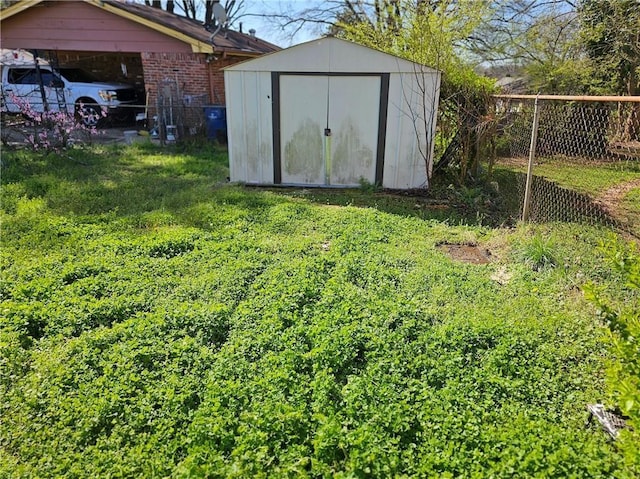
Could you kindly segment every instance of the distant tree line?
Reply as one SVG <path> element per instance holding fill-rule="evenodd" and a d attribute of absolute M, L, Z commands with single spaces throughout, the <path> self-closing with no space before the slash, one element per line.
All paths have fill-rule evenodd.
<path fill-rule="evenodd" d="M 634 0 L 331 0 L 319 2 L 311 1 L 303 7 L 295 8 L 297 4 L 285 4 L 278 9 L 264 14 L 283 31 L 295 35 L 303 29 L 313 28 L 320 33 L 343 35 L 355 28 L 364 29 L 388 40 L 378 48 L 388 48 L 390 38 L 402 39 L 412 27 L 412 17 L 431 15 L 438 12 L 452 18 L 450 25 L 456 29 L 464 20 L 474 20 L 474 29 L 464 29 L 465 36 L 458 35 L 454 45 L 457 58 L 467 65 L 496 66 L 511 66 L 529 77 L 531 92 L 577 94 L 611 94 L 636 95 L 640 88 L 640 1 Z M 474 19 L 454 18 L 471 10 L 477 15 Z M 424 31 L 425 38 L 429 38 L 432 32 Z"/>
<path fill-rule="evenodd" d="M 393 50 L 402 43 L 404 52 L 416 47 L 404 42 L 408 36 L 418 39 L 420 32 L 413 32 L 418 18 L 423 24 L 430 15 L 444 15 L 450 18 L 446 23 L 457 30 L 463 24 L 462 32 L 449 32 L 456 61 L 462 66 L 491 66 L 510 67 L 528 76 L 530 92 L 576 94 L 608 94 L 637 95 L 640 90 L 640 1 L 636 0 L 310 0 L 303 4 L 285 0 L 274 2 L 271 12 L 256 0 L 136 0 L 141 3 L 200 21 L 208 27 L 217 27 L 213 7 L 217 2 L 225 9 L 229 25 L 243 16 L 265 18 L 284 33 L 294 36 L 303 30 L 312 29 L 318 33 L 350 37 L 355 31 L 366 32 L 367 44 L 383 50 Z M 19 2 L 15 0 L 0 0 L 0 7 L 5 8 Z M 424 30 L 424 39 L 433 39 L 433 31 Z M 434 59 L 421 58 L 427 65 L 434 66 Z M 474 18 L 460 18 L 472 10 Z M 402 56 L 415 57 L 410 51 Z"/>

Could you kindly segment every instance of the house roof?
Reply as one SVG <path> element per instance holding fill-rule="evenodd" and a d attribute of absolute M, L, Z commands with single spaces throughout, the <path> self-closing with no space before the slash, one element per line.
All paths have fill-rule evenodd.
<path fill-rule="evenodd" d="M 277 46 L 253 36 L 231 30 L 221 31 L 212 39 L 210 32 L 206 30 L 202 23 L 164 10 L 140 4 L 114 0 L 81 0 L 88 4 L 127 19 L 181 41 L 190 45 L 193 52 L 200 53 L 223 53 L 251 57 L 274 52 L 281 49 Z M 47 0 L 23 0 L 2 11 L 1 21 L 18 14 Z"/>
<path fill-rule="evenodd" d="M 523 93 L 527 93 L 529 84 L 527 77 L 517 77 L 505 76 L 495 81 L 495 85 L 499 88 L 501 92 L 506 93 L 514 94 Z"/>

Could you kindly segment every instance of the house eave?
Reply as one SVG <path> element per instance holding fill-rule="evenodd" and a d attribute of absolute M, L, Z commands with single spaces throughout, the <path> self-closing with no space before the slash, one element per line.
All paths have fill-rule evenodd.
<path fill-rule="evenodd" d="M 190 45 L 193 53 L 206 53 L 204 54 L 214 53 L 214 49 L 212 45 L 203 42 L 190 36 L 183 34 L 165 26 L 134 14 L 99 0 L 84 0 L 85 2 L 109 12 L 137 23 L 152 29 L 182 42 Z"/>
<path fill-rule="evenodd" d="M 81 0 L 85 3 L 110 13 L 126 19 L 153 30 L 190 46 L 192 53 L 201 54 L 213 54 L 215 53 L 240 57 L 252 58 L 262 55 L 262 53 L 244 49 L 240 50 L 232 48 L 216 47 L 215 42 L 212 44 L 173 29 L 160 23 L 147 19 L 129 11 L 119 7 L 110 2 L 106 2 L 102 0 Z M 1 11 L 0 21 L 7 19 L 46 1 L 44 0 L 23 0 Z"/>
<path fill-rule="evenodd" d="M 172 29 L 153 21 L 141 17 L 100 0 L 83 0 L 85 3 L 113 14 L 129 20 L 187 44 L 190 46 L 193 53 L 202 53 L 207 54 L 214 53 L 214 47 L 200 40 Z M 9 7 L 1 12 L 0 20 L 4 20 L 16 15 L 43 2 L 45 0 L 23 0 Z"/>
<path fill-rule="evenodd" d="M 44 0 L 24 0 L 19 2 L 18 2 L 1 11 L 0 12 L 0 20 L 4 20 L 13 16 L 38 4 Z"/>

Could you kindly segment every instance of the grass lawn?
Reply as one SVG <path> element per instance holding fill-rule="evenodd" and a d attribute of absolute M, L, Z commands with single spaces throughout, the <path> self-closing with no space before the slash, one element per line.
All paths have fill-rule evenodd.
<path fill-rule="evenodd" d="M 628 224 L 640 225 L 640 187 L 639 185 L 638 187 L 626 189 L 622 195 L 619 208 L 620 214 L 624 221 Z M 636 228 L 640 232 L 640 226 Z M 638 180 L 640 186 L 640 177 Z"/>
<path fill-rule="evenodd" d="M 585 427 L 587 403 L 607 401 L 604 370 L 613 357 L 593 307 L 583 298 L 581 287 L 589 280 L 606 289 L 620 302 L 636 301 L 606 262 L 597 244 L 612 237 L 606 229 L 564 224 L 494 228 L 481 225 L 483 217 L 407 197 L 386 195 L 374 191 L 268 190 L 227 184 L 226 153 L 208 148 L 162 151 L 149 146 L 101 148 L 44 158 L 23 152 L 2 152 L 2 197 L 0 355 L 0 477 L 633 477 L 636 472 L 597 426 Z M 492 253 L 488 264 L 470 264 L 452 260 L 438 245 L 445 243 L 476 244 Z"/>
<path fill-rule="evenodd" d="M 636 161 L 602 162 L 573 162 L 569 160 L 560 158 L 538 158 L 534 166 L 533 174 L 550 180 L 565 188 L 577 191 L 587 195 L 604 205 L 609 213 L 636 235 L 640 235 L 640 162 Z M 500 160 L 495 168 L 498 176 L 507 174 L 511 171 L 526 173 L 527 167 L 527 159 Z"/>
<path fill-rule="evenodd" d="M 559 184 L 560 186 L 586 194 L 596 199 L 609 189 L 619 184 L 640 179 L 640 162 L 636 161 L 601 162 L 577 162 L 560 158 L 538 158 L 534 165 L 533 174 L 544 177 Z M 527 158 L 504 162 L 499 159 L 497 167 L 527 173 Z"/>

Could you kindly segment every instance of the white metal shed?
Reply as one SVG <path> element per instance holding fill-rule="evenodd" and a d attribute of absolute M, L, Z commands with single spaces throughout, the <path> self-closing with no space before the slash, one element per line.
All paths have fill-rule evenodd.
<path fill-rule="evenodd" d="M 228 143 L 231 181 L 265 185 L 358 186 L 364 181 L 395 189 L 427 188 L 432 167 L 433 145 L 440 84 L 440 71 L 350 42 L 332 37 L 326 37 L 228 67 L 225 71 Z"/>

